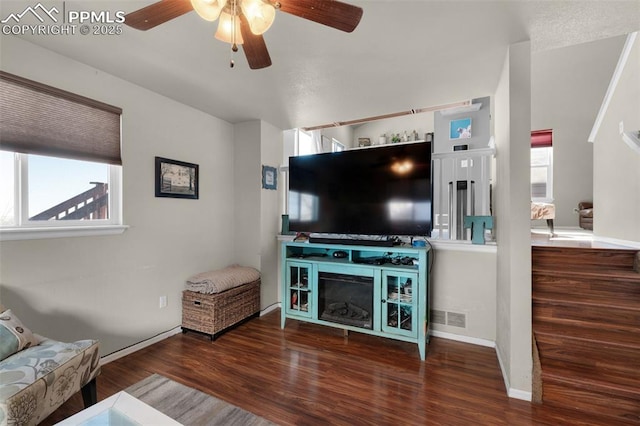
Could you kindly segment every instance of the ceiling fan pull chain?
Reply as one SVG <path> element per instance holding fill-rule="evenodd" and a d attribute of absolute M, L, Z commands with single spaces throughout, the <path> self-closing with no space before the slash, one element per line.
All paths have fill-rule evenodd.
<path fill-rule="evenodd" d="M 234 43 L 230 52 L 230 68 L 234 68 L 235 64 L 234 57 L 234 53 L 237 52 L 238 49 L 236 44 Z"/>
<path fill-rule="evenodd" d="M 237 21 L 237 0 L 232 0 L 232 6 L 233 18 L 231 21 L 232 48 L 230 67 L 233 68 L 235 64 L 233 57 L 233 54 L 238 51 L 236 40 L 236 35 L 237 27 L 236 29 Z"/>

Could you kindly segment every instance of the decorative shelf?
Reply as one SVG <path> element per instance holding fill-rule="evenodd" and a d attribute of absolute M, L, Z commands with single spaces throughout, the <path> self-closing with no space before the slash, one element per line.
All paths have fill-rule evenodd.
<path fill-rule="evenodd" d="M 465 106 L 456 107 L 442 110 L 440 112 L 442 116 L 448 116 L 463 113 L 475 112 L 479 111 L 482 106 L 482 103 L 475 103 Z"/>
<path fill-rule="evenodd" d="M 411 144 L 416 143 L 423 143 L 427 141 L 423 139 L 419 140 L 416 140 L 400 142 L 388 142 L 384 144 L 373 144 L 368 146 L 356 147 L 349 148 L 346 150 L 350 150 L 367 149 L 378 148 L 393 145 Z"/>
<path fill-rule="evenodd" d="M 621 137 L 622 135 L 622 139 L 627 145 L 638 153 L 640 153 L 640 140 L 638 137 L 638 131 L 634 131 L 630 132 L 628 131 L 626 132 L 622 132 Z"/>

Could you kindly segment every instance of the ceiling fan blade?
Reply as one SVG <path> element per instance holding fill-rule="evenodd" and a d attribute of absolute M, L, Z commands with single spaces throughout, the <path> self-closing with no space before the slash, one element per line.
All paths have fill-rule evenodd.
<path fill-rule="evenodd" d="M 359 23 L 363 13 L 363 9 L 349 4 L 334 0 L 278 0 L 281 6 L 280 11 L 284 12 L 328 26 L 347 32 L 351 32 L 356 28 Z"/>
<path fill-rule="evenodd" d="M 193 10 L 190 0 L 162 0 L 143 8 L 125 15 L 125 24 L 130 26 L 139 30 L 147 30 L 173 19 Z"/>
<path fill-rule="evenodd" d="M 272 65 L 271 59 L 262 35 L 256 35 L 251 32 L 246 18 L 244 14 L 240 14 L 240 19 L 241 23 L 240 27 L 243 40 L 243 44 L 242 46 L 249 65 L 251 69 L 259 69 L 268 67 Z"/>

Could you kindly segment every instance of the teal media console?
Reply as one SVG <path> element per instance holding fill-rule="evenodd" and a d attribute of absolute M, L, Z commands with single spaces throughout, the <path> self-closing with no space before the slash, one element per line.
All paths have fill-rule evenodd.
<path fill-rule="evenodd" d="M 285 327 L 287 318 L 303 321 L 410 342 L 417 343 L 421 360 L 425 360 L 429 326 L 429 247 L 419 248 L 408 246 L 380 247 L 298 242 L 282 243 L 282 293 L 281 327 Z"/>

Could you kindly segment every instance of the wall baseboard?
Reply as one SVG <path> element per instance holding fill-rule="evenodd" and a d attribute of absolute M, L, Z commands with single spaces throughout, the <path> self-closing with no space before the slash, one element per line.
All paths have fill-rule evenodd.
<path fill-rule="evenodd" d="M 532 392 L 529 392 L 518 389 L 511 388 L 509 380 L 505 370 L 503 362 L 499 351 L 495 342 L 490 340 L 454 334 L 435 330 L 431 330 L 429 335 L 433 336 L 475 345 L 493 348 L 495 349 L 507 393 L 510 398 L 523 400 L 531 402 L 532 400 Z"/>
<path fill-rule="evenodd" d="M 509 388 L 508 393 L 508 395 L 510 398 L 522 400 L 529 402 L 532 402 L 532 392 L 520 390 L 519 389 Z"/>
<path fill-rule="evenodd" d="M 182 330 L 180 325 L 172 329 L 130 346 L 117 351 L 105 356 L 100 359 L 100 366 L 104 365 L 149 346 L 181 332 Z"/>
<path fill-rule="evenodd" d="M 130 354 L 177 334 L 182 332 L 181 326 L 177 326 L 177 327 L 130 346 L 105 356 L 100 359 L 100 366 L 104 365 Z M 276 303 L 260 311 L 260 317 L 280 307 L 281 303 Z"/>
<path fill-rule="evenodd" d="M 279 308 L 281 308 L 281 304 L 282 303 L 278 302 L 267 307 L 263 310 L 261 311 L 260 316 L 266 315 L 267 314 Z"/>
<path fill-rule="evenodd" d="M 440 331 L 434 330 L 430 330 L 429 334 L 432 336 L 460 342 L 467 343 L 485 347 L 495 348 L 502 375 L 504 380 L 508 395 L 511 398 L 528 401 L 532 401 L 532 392 L 529 392 L 511 388 L 504 367 L 500 353 L 494 341 Z M 175 328 L 159 334 L 153 337 L 108 355 L 100 359 L 100 366 L 104 365 L 156 343 L 181 332 L 181 325 Z M 276 309 L 281 307 L 281 303 L 275 303 L 261 311 L 260 316 L 264 315 Z"/>
<path fill-rule="evenodd" d="M 533 398 L 532 391 L 524 391 L 519 389 L 515 389 L 510 386 L 510 382 L 507 375 L 499 348 L 496 345 L 496 353 L 505 385 L 506 390 L 509 397 L 512 398 L 526 401 L 531 402 Z"/>
<path fill-rule="evenodd" d="M 461 342 L 468 343 L 480 346 L 495 348 L 496 346 L 495 342 L 490 340 L 461 335 L 435 330 L 430 330 L 429 334 L 434 337 L 438 337 Z"/>

